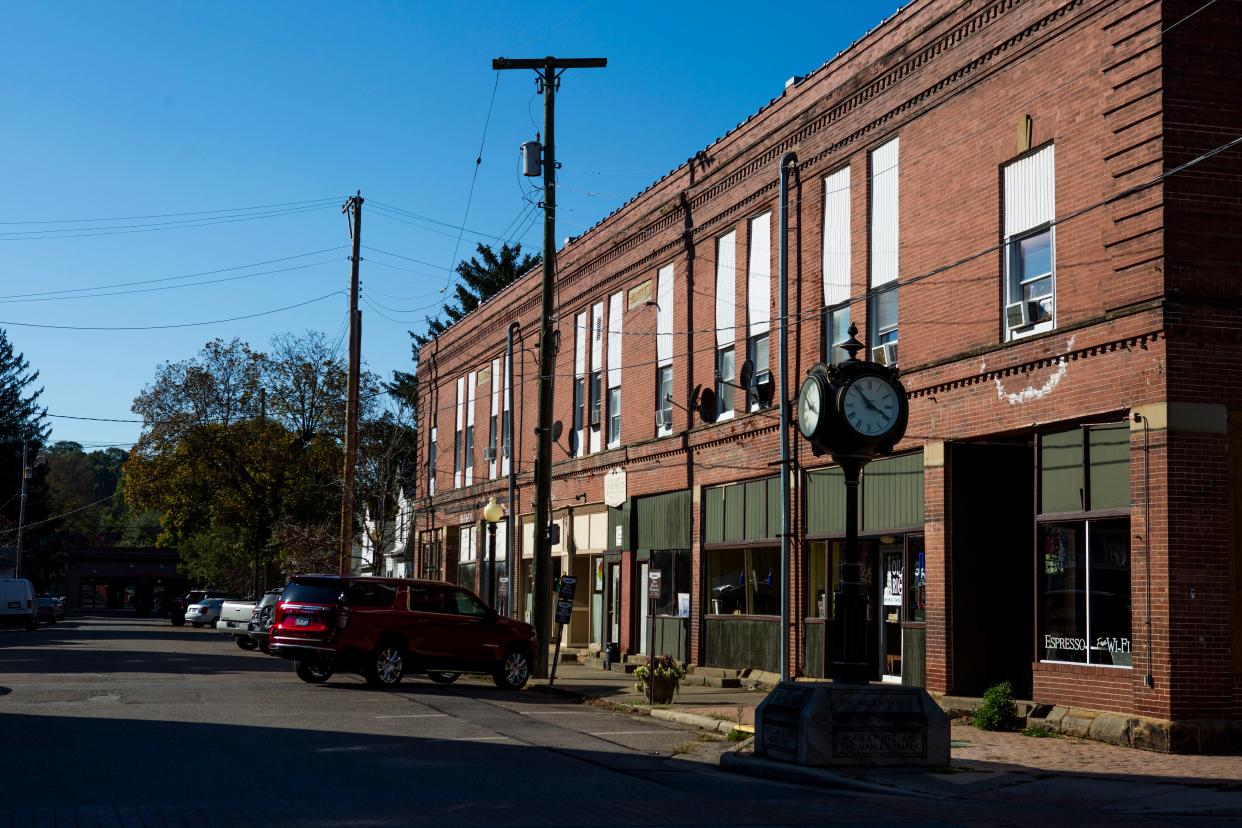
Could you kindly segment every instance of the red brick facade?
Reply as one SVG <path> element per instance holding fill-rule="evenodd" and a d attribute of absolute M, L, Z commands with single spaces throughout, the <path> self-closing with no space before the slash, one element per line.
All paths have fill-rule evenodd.
<path fill-rule="evenodd" d="M 629 498 L 688 489 L 692 492 L 690 661 L 704 660 L 703 488 L 776 474 L 779 443 L 776 407 L 749 414 L 736 393 L 733 420 L 705 425 L 691 409 L 693 389 L 715 384 L 717 238 L 736 230 L 736 354 L 746 354 L 748 219 L 771 211 L 771 369 L 777 375 L 777 161 L 785 151 L 798 154 L 789 235 L 791 374 L 776 398 L 792 395 L 806 370 L 820 360 L 825 175 L 850 168 L 851 316 L 867 342 L 871 256 L 871 150 L 900 136 L 898 285 L 901 369 L 911 399 L 908 435 L 897 451 L 924 448 L 923 507 L 927 574 L 926 687 L 949 694 L 959 689 L 954 654 L 954 516 L 963 514 L 947 445 L 1015 441 L 1088 422 L 1123 422 L 1136 409 L 1146 413 L 1149 443 L 1144 474 L 1144 430 L 1131 424 L 1129 503 L 1133 669 L 1040 662 L 1030 653 L 1033 700 L 1177 721 L 1242 720 L 1242 565 L 1239 560 L 1238 426 L 1242 400 L 1242 318 L 1237 297 L 1242 149 L 1236 146 L 1182 171 L 1179 166 L 1242 135 L 1237 45 L 1242 38 L 1242 8 L 1233 3 L 1159 2 L 1140 0 L 1057 2 L 917 0 L 557 253 L 560 348 L 555 365 L 555 418 L 572 428 L 576 315 L 623 292 L 621 447 L 573 457 L 555 447 L 553 506 L 602 503 L 604 473 L 623 466 Z M 435 532 L 477 519 L 489 495 L 504 501 L 504 476 L 489 481 L 486 446 L 491 390 L 481 384 L 476 398 L 474 486 L 453 488 L 456 380 L 503 357 L 507 327 L 520 323 L 514 382 L 518 513 L 531 512 L 536 397 L 539 272 L 528 274 L 422 350 L 419 365 L 422 448 L 434 422 L 438 437 L 434 497 L 421 479 L 415 532 Z M 1055 147 L 1055 328 L 1006 342 L 1003 169 L 1027 151 Z M 673 433 L 656 436 L 656 308 L 630 295 L 670 263 L 673 267 Z M 792 665 L 801 673 L 807 601 L 804 543 L 794 543 Z M 625 549 L 620 621 L 623 651 L 636 651 L 633 549 Z M 797 436 L 794 499 L 797 538 L 806 537 L 803 472 L 823 464 Z M 1150 566 L 1151 687 L 1147 686 L 1147 570 Z M 1029 541 L 1033 525 L 1012 527 Z"/>

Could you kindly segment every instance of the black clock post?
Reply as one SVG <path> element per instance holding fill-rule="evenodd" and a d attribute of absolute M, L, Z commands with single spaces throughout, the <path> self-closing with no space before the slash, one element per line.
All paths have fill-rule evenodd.
<path fill-rule="evenodd" d="M 858 489 L 862 469 L 870 460 L 890 454 L 905 434 L 908 418 L 908 397 L 895 368 L 857 359 L 864 346 L 857 340 L 857 328 L 851 324 L 847 341 L 839 345 L 850 357 L 837 365 L 817 365 L 809 371 L 797 398 L 798 427 L 816 455 L 831 454 L 845 478 L 846 538 L 838 589 L 834 595 L 831 656 L 825 628 L 825 672 L 834 680 L 829 685 L 782 681 L 756 710 L 756 755 L 811 765 L 911 765 L 944 767 L 949 763 L 949 725 L 947 716 L 922 688 L 868 683 L 873 674 L 868 650 L 867 619 L 868 596 L 864 593 L 858 534 Z M 721 767 L 744 761 L 726 754 Z"/>

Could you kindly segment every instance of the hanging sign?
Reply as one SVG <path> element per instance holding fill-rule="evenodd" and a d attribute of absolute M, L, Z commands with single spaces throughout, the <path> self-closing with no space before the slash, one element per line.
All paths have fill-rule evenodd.
<path fill-rule="evenodd" d="M 604 502 L 608 507 L 619 508 L 624 504 L 627 494 L 627 482 L 625 469 L 620 467 L 610 470 L 604 477 Z"/>

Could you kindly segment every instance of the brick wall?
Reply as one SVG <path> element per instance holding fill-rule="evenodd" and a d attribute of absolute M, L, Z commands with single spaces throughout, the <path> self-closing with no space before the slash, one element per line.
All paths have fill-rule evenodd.
<path fill-rule="evenodd" d="M 716 238 L 736 230 L 736 349 L 739 367 L 746 349 L 747 220 L 771 210 L 772 361 L 777 369 L 777 165 L 783 152 L 797 152 L 798 172 L 790 197 L 791 373 L 785 395 L 819 358 L 824 176 L 847 165 L 851 172 L 851 314 L 867 339 L 869 151 L 894 135 L 900 135 L 900 354 L 912 410 L 903 450 L 926 443 L 1028 434 L 1056 424 L 1124 417 L 1132 407 L 1172 400 L 1242 403 L 1241 318 L 1222 298 L 1236 298 L 1239 152 L 1194 175 L 1155 178 L 1236 128 L 1240 95 L 1220 96 L 1238 83 L 1236 50 L 1218 48 L 1219 31 L 1237 31 L 1238 5 L 1220 3 L 1183 21 L 1200 4 L 1141 0 L 1056 2 L 917 0 L 557 253 L 559 353 L 555 363 L 555 418 L 571 429 L 576 314 L 623 290 L 622 448 L 574 458 L 554 447 L 554 500 L 601 501 L 603 474 L 625 465 L 630 497 L 734 481 L 775 473 L 779 447 L 775 408 L 706 426 L 689 410 L 694 387 L 714 385 Z M 1155 689 L 1142 688 L 1143 670 L 1126 671 L 1036 666 L 1036 696 L 1160 716 L 1229 715 L 1230 641 L 1210 625 L 1209 612 L 1230 612 L 1206 578 L 1229 558 L 1221 449 L 1213 437 L 1153 435 L 1151 534 Z M 505 485 L 486 481 L 487 392 L 477 396 L 475 487 L 452 489 L 455 380 L 501 356 L 509 323 L 522 325 L 514 371 L 519 512 L 530 512 L 538 367 L 539 272 L 524 277 L 423 349 L 419 365 L 424 423 L 434 410 L 438 427 L 437 497 L 420 501 L 419 529 L 456 523 Z M 1056 330 L 1011 343 L 1003 341 L 1002 167 L 1023 153 L 1016 128 L 1030 116 L 1030 147 L 1056 146 Z M 924 475 L 928 573 L 927 681 L 932 690 L 952 688 L 951 482 L 941 466 Z M 629 309 L 628 291 L 654 279 L 666 263 L 674 267 L 674 434 L 655 439 L 656 309 L 641 302 Z M 805 560 L 795 544 L 793 619 L 804 617 Z M 700 606 L 700 504 L 694 505 L 694 611 Z M 1132 446 L 1133 535 L 1143 532 L 1136 467 L 1142 452 Z M 822 464 L 795 438 L 797 471 Z M 702 622 L 691 623 L 691 659 L 702 659 Z M 1203 643 L 1183 617 L 1209 622 Z M 1195 692 L 1192 685 L 1215 669 L 1224 677 Z M 1136 565 L 1132 578 L 1136 608 L 1145 583 Z M 633 636 L 627 584 L 622 629 Z"/>

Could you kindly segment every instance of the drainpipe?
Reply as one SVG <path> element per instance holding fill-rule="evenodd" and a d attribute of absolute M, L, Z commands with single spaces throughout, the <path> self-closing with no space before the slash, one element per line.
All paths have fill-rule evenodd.
<path fill-rule="evenodd" d="M 506 552 L 509 583 L 508 601 L 512 616 L 517 619 L 517 571 L 520 561 L 516 541 L 516 480 L 517 458 L 512 446 L 515 433 L 513 422 L 515 411 L 513 395 L 515 383 L 513 368 L 513 344 L 515 331 L 521 327 L 519 321 L 513 321 L 508 327 L 506 343 L 506 374 L 508 381 L 506 396 L 508 426 L 507 437 L 504 442 L 504 450 L 509 456 L 509 471 L 507 476 L 508 496 L 508 519 L 506 525 Z"/>
<path fill-rule="evenodd" d="M 1151 597 L 1150 536 L 1151 532 L 1150 517 L 1149 450 L 1149 426 L 1148 419 L 1135 411 L 1132 415 L 1133 421 L 1142 423 L 1144 440 L 1143 455 L 1144 500 L 1144 552 L 1145 574 L 1145 627 L 1147 668 L 1143 684 L 1149 689 L 1154 687 L 1152 643 Z"/>
<path fill-rule="evenodd" d="M 791 587 L 790 583 L 791 563 L 791 494 L 790 399 L 787 382 L 788 366 L 788 297 L 787 286 L 788 264 L 788 193 L 790 172 L 796 172 L 797 156 L 795 152 L 787 152 L 780 159 L 779 247 L 778 268 L 779 302 L 779 354 L 781 519 L 780 550 L 781 562 L 780 681 L 790 681 L 790 657 Z"/>

